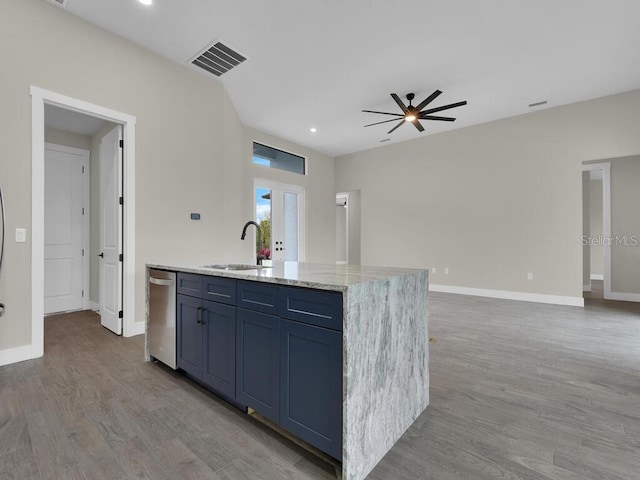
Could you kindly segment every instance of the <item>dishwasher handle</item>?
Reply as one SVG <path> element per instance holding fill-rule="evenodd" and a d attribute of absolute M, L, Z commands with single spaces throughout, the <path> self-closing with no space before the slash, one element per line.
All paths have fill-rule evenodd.
<path fill-rule="evenodd" d="M 153 277 L 149 277 L 149 282 L 156 285 L 165 286 L 174 286 L 175 282 L 171 279 L 161 279 Z"/>

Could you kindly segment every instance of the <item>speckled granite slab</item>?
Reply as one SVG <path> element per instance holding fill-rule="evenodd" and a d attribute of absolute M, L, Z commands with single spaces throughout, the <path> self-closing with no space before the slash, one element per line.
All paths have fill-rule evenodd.
<path fill-rule="evenodd" d="M 398 268 L 345 265 L 332 265 L 290 262 L 274 262 L 272 267 L 259 270 L 242 270 L 238 271 L 213 269 L 195 264 L 187 264 L 179 262 L 169 263 L 148 263 L 146 267 L 174 271 L 226 277 L 310 288 L 339 291 L 345 291 L 352 285 L 418 272 L 421 270 Z M 219 262 L 208 262 L 213 265 Z"/>
<path fill-rule="evenodd" d="M 289 262 L 274 262 L 273 267 L 260 270 L 228 271 L 175 262 L 147 264 L 147 267 L 168 270 L 343 292 L 343 442 L 342 475 L 344 480 L 362 480 L 374 467 L 429 404 L 428 339 L 428 272 L 423 270 L 345 265 L 324 265 Z"/>
<path fill-rule="evenodd" d="M 367 475 L 429 404 L 428 350 L 429 346 L 427 301 L 428 271 L 418 272 L 349 286 L 345 294 L 344 309 L 343 393 L 343 477 L 347 480 L 361 480 Z"/>

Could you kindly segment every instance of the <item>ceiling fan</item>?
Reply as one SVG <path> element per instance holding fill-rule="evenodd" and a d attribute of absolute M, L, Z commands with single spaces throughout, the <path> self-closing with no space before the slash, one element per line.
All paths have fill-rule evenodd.
<path fill-rule="evenodd" d="M 409 102 L 409 106 L 404 104 L 397 94 L 391 92 L 391 96 L 401 109 L 403 113 L 395 113 L 365 110 L 362 112 L 389 115 L 396 117 L 392 119 L 365 125 L 365 127 L 401 120 L 400 122 L 391 129 L 388 134 L 392 133 L 404 123 L 411 123 L 422 133 L 424 129 L 419 120 L 430 120 L 454 122 L 455 118 L 451 117 L 435 116 L 431 114 L 461 106 L 468 104 L 464 101 L 434 108 L 424 109 L 443 92 L 436 90 L 422 102 L 416 106 L 412 106 L 412 101 L 415 97 L 414 93 L 409 93 L 405 96 Z"/>

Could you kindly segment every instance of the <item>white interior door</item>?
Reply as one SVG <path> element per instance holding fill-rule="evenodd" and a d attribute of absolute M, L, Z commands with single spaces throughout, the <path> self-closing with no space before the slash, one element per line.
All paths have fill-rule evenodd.
<path fill-rule="evenodd" d="M 121 128 L 119 125 L 103 137 L 100 144 L 100 238 L 100 312 L 102 325 L 119 335 L 122 334 L 122 265 L 120 258 L 122 251 L 122 207 L 119 200 L 122 195 L 122 150 L 119 143 L 122 138 Z"/>
<path fill-rule="evenodd" d="M 279 183 L 263 180 L 255 180 L 256 208 L 256 221 L 260 223 L 268 220 L 270 233 L 267 241 L 272 260 L 303 262 L 305 258 L 305 188 L 300 186 Z"/>
<path fill-rule="evenodd" d="M 85 169 L 88 173 L 89 152 L 51 144 L 45 144 L 45 186 L 44 219 L 45 223 L 44 240 L 44 314 L 59 312 L 79 310 L 84 307 L 84 239 L 85 227 L 84 183 Z M 88 214 L 88 204 L 86 208 Z"/>

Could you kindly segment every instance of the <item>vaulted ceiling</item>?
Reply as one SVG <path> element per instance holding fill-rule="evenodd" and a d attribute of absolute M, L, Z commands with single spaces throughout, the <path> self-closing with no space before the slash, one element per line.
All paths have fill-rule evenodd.
<path fill-rule="evenodd" d="M 391 143 L 606 95 L 640 88 L 640 64 L 638 60 L 640 4 L 637 0 L 356 0 L 303 1 L 299 0 L 155 0 L 152 6 L 144 6 L 137 0 L 68 0 L 64 8 L 70 13 L 189 67 L 191 59 L 219 39 L 249 59 L 220 77 L 244 124 L 334 156 L 379 146 L 381 140 L 389 138 Z M 363 128 L 365 124 L 386 119 L 379 116 L 360 112 L 364 109 L 392 111 L 399 109 L 388 94 L 415 92 L 418 102 L 438 88 L 444 92 L 432 106 L 467 100 L 469 105 L 446 112 L 458 118 L 455 123 L 424 122 L 424 134 L 407 124 L 388 136 L 389 124 Z M 546 100 L 548 104 L 531 108 L 529 104 Z"/>

